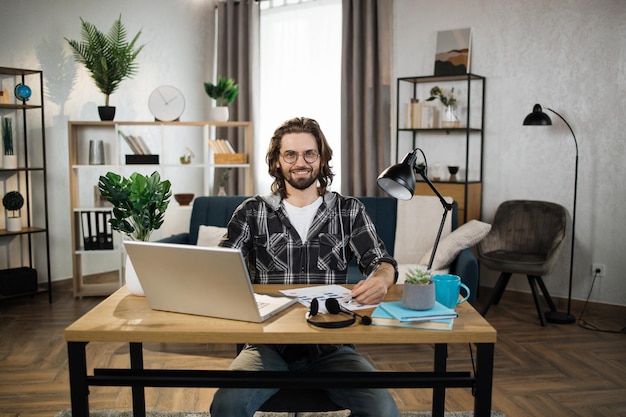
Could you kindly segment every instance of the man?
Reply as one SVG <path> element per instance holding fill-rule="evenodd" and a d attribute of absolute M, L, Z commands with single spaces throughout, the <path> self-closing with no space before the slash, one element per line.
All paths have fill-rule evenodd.
<path fill-rule="evenodd" d="M 247 260 L 253 282 L 265 284 L 342 284 L 347 282 L 347 270 L 350 259 L 356 255 L 360 270 L 369 278 L 355 284 L 352 294 L 358 303 L 375 304 L 383 300 L 388 289 L 397 280 L 397 263 L 387 252 L 363 206 L 358 200 L 327 191 L 334 177 L 329 163 L 332 157 L 332 152 L 317 122 L 307 118 L 294 118 L 283 123 L 274 133 L 266 157 L 270 175 L 274 178 L 271 195 L 248 199 L 235 212 L 228 226 L 228 233 L 220 245 L 240 249 Z M 316 371 L 374 371 L 373 367 L 349 345 L 253 345 L 247 344 L 229 368 L 235 370 Z M 351 410 L 351 416 L 393 417 L 400 416 L 393 398 L 386 389 L 327 389 L 328 396 L 337 404 Z M 212 417 L 252 417 L 254 413 L 277 389 L 220 389 L 216 392 L 210 412 Z"/>

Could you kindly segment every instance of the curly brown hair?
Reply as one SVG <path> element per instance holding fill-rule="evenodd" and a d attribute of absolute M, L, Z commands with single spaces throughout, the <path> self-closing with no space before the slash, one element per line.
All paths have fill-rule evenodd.
<path fill-rule="evenodd" d="M 310 133 L 315 137 L 320 157 L 320 168 L 318 178 L 318 191 L 319 195 L 325 194 L 327 188 L 332 182 L 334 175 L 329 164 L 332 158 L 332 151 L 318 123 L 313 119 L 302 117 L 297 117 L 286 121 L 276 129 L 271 139 L 266 158 L 269 173 L 274 179 L 271 188 L 272 193 L 279 194 L 283 199 L 288 197 L 285 184 L 285 179 L 279 166 L 280 150 L 281 142 L 284 135 L 291 133 Z"/>

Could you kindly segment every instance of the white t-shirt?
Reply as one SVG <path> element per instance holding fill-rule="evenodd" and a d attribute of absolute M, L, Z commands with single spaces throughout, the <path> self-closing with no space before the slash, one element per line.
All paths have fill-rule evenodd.
<path fill-rule="evenodd" d="M 320 196 L 310 205 L 303 207 L 298 207 L 290 204 L 285 200 L 282 201 L 289 217 L 290 221 L 300 236 L 303 243 L 306 243 L 308 232 L 318 208 L 319 208 L 322 203 L 322 197 Z"/>

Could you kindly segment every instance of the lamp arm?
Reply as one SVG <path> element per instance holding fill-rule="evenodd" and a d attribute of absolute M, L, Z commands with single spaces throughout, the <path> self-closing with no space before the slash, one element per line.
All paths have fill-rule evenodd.
<path fill-rule="evenodd" d="M 451 203 L 448 203 L 434 185 L 424 173 L 422 170 L 415 168 L 416 173 L 418 173 L 428 185 L 431 189 L 438 197 L 444 209 L 441 222 L 438 231 L 431 254 L 427 268 L 429 270 L 431 270 L 432 266 L 445 223 L 447 216 L 448 212 L 452 210 L 453 207 Z"/>
<path fill-rule="evenodd" d="M 570 259 L 569 287 L 568 294 L 568 304 L 567 311 L 568 317 L 571 313 L 571 297 L 572 293 L 573 271 L 574 254 L 575 234 L 576 216 L 577 194 L 578 170 L 579 156 L 578 143 L 576 137 L 572 128 L 566 119 L 554 110 L 545 106 L 541 106 L 557 115 L 567 126 L 572 134 L 575 145 L 576 152 L 575 159 L 575 174 L 574 195 L 573 200 L 572 223 L 572 235 Z"/>

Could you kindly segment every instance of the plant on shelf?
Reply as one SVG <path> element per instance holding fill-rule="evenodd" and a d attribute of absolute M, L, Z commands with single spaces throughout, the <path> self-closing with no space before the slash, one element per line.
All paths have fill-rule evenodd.
<path fill-rule="evenodd" d="M 226 77 L 220 76 L 215 84 L 205 82 L 204 85 L 205 91 L 208 96 L 216 100 L 216 106 L 212 110 L 212 120 L 217 121 L 228 121 L 229 117 L 228 104 L 234 101 L 238 94 L 238 86 L 233 79 L 227 79 Z"/>
<path fill-rule="evenodd" d="M 64 38 L 72 48 L 75 60 L 84 65 L 91 75 L 97 87 L 105 96 L 105 107 L 109 108 L 109 98 L 118 88 L 121 82 L 126 78 L 130 78 L 138 72 L 138 65 L 135 59 L 145 45 L 134 47 L 141 33 L 141 29 L 128 43 L 126 30 L 121 21 L 121 14 L 113 24 L 108 34 L 104 34 L 92 24 L 81 18 L 81 42 Z M 113 120 L 113 117 L 104 119 L 101 112 L 101 120 Z"/>
<path fill-rule="evenodd" d="M 19 191 L 10 191 L 3 197 L 2 202 L 5 209 L 12 212 L 8 217 L 6 227 L 7 231 L 13 232 L 21 230 L 21 220 L 18 211 L 23 207 L 24 203 L 24 199 Z"/>
<path fill-rule="evenodd" d="M 3 143 L 4 155 L 14 155 L 13 140 L 12 119 L 7 117 L 2 117 L 2 137 Z"/>
<path fill-rule="evenodd" d="M 454 94 L 454 87 L 452 87 L 449 94 L 445 94 L 445 90 L 435 85 L 430 91 L 430 97 L 425 101 L 432 101 L 436 99 L 439 99 L 443 105 L 447 107 L 450 106 L 456 108 L 457 104 L 457 100 Z"/>
<path fill-rule="evenodd" d="M 113 218 L 109 221 L 113 229 L 126 235 L 133 240 L 148 241 L 152 232 L 160 228 L 164 220 L 164 215 L 169 203 L 171 195 L 171 185 L 169 180 L 162 181 L 158 172 L 154 172 L 149 177 L 135 172 L 126 178 L 109 171 L 105 176 L 100 176 L 98 187 L 102 196 L 108 200 L 113 206 Z"/>

